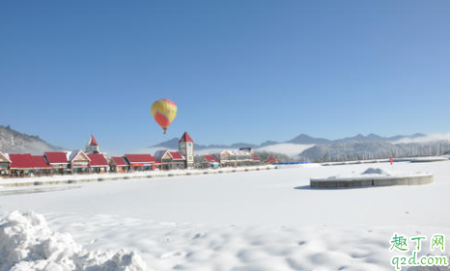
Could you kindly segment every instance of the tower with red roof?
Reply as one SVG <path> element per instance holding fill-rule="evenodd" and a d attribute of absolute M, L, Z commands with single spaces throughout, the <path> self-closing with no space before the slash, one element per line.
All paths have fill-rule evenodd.
<path fill-rule="evenodd" d="M 93 135 L 91 135 L 89 140 L 86 145 L 86 153 L 100 153 L 99 149 L 99 145 L 97 141 L 96 140 Z"/>
<path fill-rule="evenodd" d="M 186 158 L 186 169 L 190 169 L 194 168 L 194 142 L 190 136 L 186 131 L 182 136 L 179 141 L 179 150 L 182 155 Z"/>

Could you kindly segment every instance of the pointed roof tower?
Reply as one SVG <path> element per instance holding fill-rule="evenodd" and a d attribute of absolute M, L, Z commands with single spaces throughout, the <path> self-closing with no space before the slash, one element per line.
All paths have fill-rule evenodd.
<path fill-rule="evenodd" d="M 94 136 L 92 135 L 91 135 L 86 145 L 86 153 L 99 153 L 99 145 Z"/>
<path fill-rule="evenodd" d="M 190 142 L 194 143 L 194 142 L 190 136 L 187 132 L 185 132 L 180 139 L 179 142 Z"/>
<path fill-rule="evenodd" d="M 98 146 L 98 144 L 96 140 L 92 134 L 91 134 L 90 138 L 88 142 L 88 145 L 94 146 Z"/>

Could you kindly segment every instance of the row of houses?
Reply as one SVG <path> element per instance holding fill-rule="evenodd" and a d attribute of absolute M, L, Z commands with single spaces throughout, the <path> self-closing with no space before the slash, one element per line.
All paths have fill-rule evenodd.
<path fill-rule="evenodd" d="M 126 154 L 122 156 L 115 156 L 109 157 L 104 153 L 101 152 L 97 141 L 92 134 L 86 145 L 85 151 L 80 150 L 70 151 L 46 152 L 42 155 L 20 154 L 5 154 L 0 151 L 0 175 L 16 177 L 29 176 L 80 174 L 94 173 L 117 172 L 117 173 L 156 170 L 186 169 L 199 168 L 212 168 L 236 166 L 247 166 L 260 164 L 258 157 L 254 154 L 251 148 L 242 148 L 237 151 L 230 151 L 226 150 L 214 155 L 204 155 L 196 162 L 194 158 L 194 142 L 186 131 L 179 141 L 179 151 L 163 150 L 157 151 L 154 155 L 148 154 Z"/>

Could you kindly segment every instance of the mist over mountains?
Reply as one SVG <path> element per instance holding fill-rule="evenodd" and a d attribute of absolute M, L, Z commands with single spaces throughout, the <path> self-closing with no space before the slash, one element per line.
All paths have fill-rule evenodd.
<path fill-rule="evenodd" d="M 427 135 L 418 133 L 411 135 L 401 135 L 390 137 L 383 137 L 375 134 L 363 135 L 359 134 L 355 136 L 334 140 L 312 137 L 306 134 L 302 134 L 288 141 L 280 142 L 269 140 L 259 144 L 239 142 L 230 145 L 222 144 L 201 145 L 195 142 L 196 154 L 205 154 L 216 153 L 226 149 L 238 149 L 242 147 L 252 147 L 260 157 L 274 157 L 282 161 L 288 161 L 309 160 L 314 162 L 360 160 L 387 158 L 391 156 L 396 157 L 434 156 L 450 153 L 450 134 L 438 135 Z M 63 150 L 48 143 L 37 136 L 24 134 L 5 126 L 0 125 L 0 151 L 4 153 L 22 153 L 41 154 L 46 151 Z M 173 138 L 167 141 L 157 144 L 141 151 L 152 154 L 159 149 L 178 149 L 178 138 Z"/>
<path fill-rule="evenodd" d="M 279 157 L 283 161 L 307 160 L 319 162 L 328 161 L 342 161 L 355 160 L 378 159 L 392 157 L 403 157 L 432 156 L 441 155 L 450 152 L 450 135 L 436 136 L 428 136 L 424 134 L 417 133 L 412 135 L 400 135 L 389 137 L 384 137 L 374 134 L 365 135 L 359 134 L 355 136 L 335 140 L 331 140 L 323 138 L 316 138 L 305 134 L 301 134 L 293 139 L 283 142 L 267 141 L 261 144 L 241 143 L 237 143 L 230 145 L 207 145 L 195 144 L 196 151 L 204 154 L 216 152 L 221 149 L 236 149 L 242 147 L 253 147 L 257 153 L 263 154 L 264 157 L 269 156 Z M 174 149 L 178 149 L 178 137 L 155 145 L 154 144 L 153 148 L 159 147 L 163 148 Z"/>
<path fill-rule="evenodd" d="M 298 136 L 290 140 L 282 142 L 270 141 L 266 141 L 260 144 L 244 143 L 236 143 L 229 145 L 218 144 L 204 145 L 199 144 L 195 143 L 196 150 L 213 149 L 219 148 L 232 149 L 243 147 L 259 148 L 281 144 L 292 143 L 290 144 L 309 145 L 326 145 L 341 144 L 353 142 L 394 142 L 407 139 L 414 139 L 427 136 L 424 134 L 417 133 L 413 135 L 401 135 L 390 137 L 384 137 L 374 134 L 370 134 L 366 136 L 359 134 L 353 137 L 349 137 L 341 139 L 334 140 L 330 140 L 322 138 L 316 138 L 305 134 L 301 134 Z M 162 142 L 151 147 L 163 147 L 173 149 L 178 149 L 178 138 L 173 138 L 167 141 Z"/>
<path fill-rule="evenodd" d="M 60 150 L 60 148 L 52 145 L 41 139 L 37 136 L 24 134 L 12 129 L 8 126 L 4 126 L 0 125 L 0 151 L 4 153 L 22 153 L 41 154 L 46 151 L 53 151 Z"/>

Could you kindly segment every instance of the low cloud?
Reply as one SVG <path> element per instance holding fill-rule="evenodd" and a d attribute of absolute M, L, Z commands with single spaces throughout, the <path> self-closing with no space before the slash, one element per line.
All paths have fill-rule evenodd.
<path fill-rule="evenodd" d="M 405 138 L 395 142 L 392 143 L 396 144 L 402 144 L 417 143 L 419 144 L 423 143 L 427 143 L 439 141 L 450 141 L 450 133 L 447 133 L 443 134 L 433 134 L 420 137 L 416 138 Z"/>

